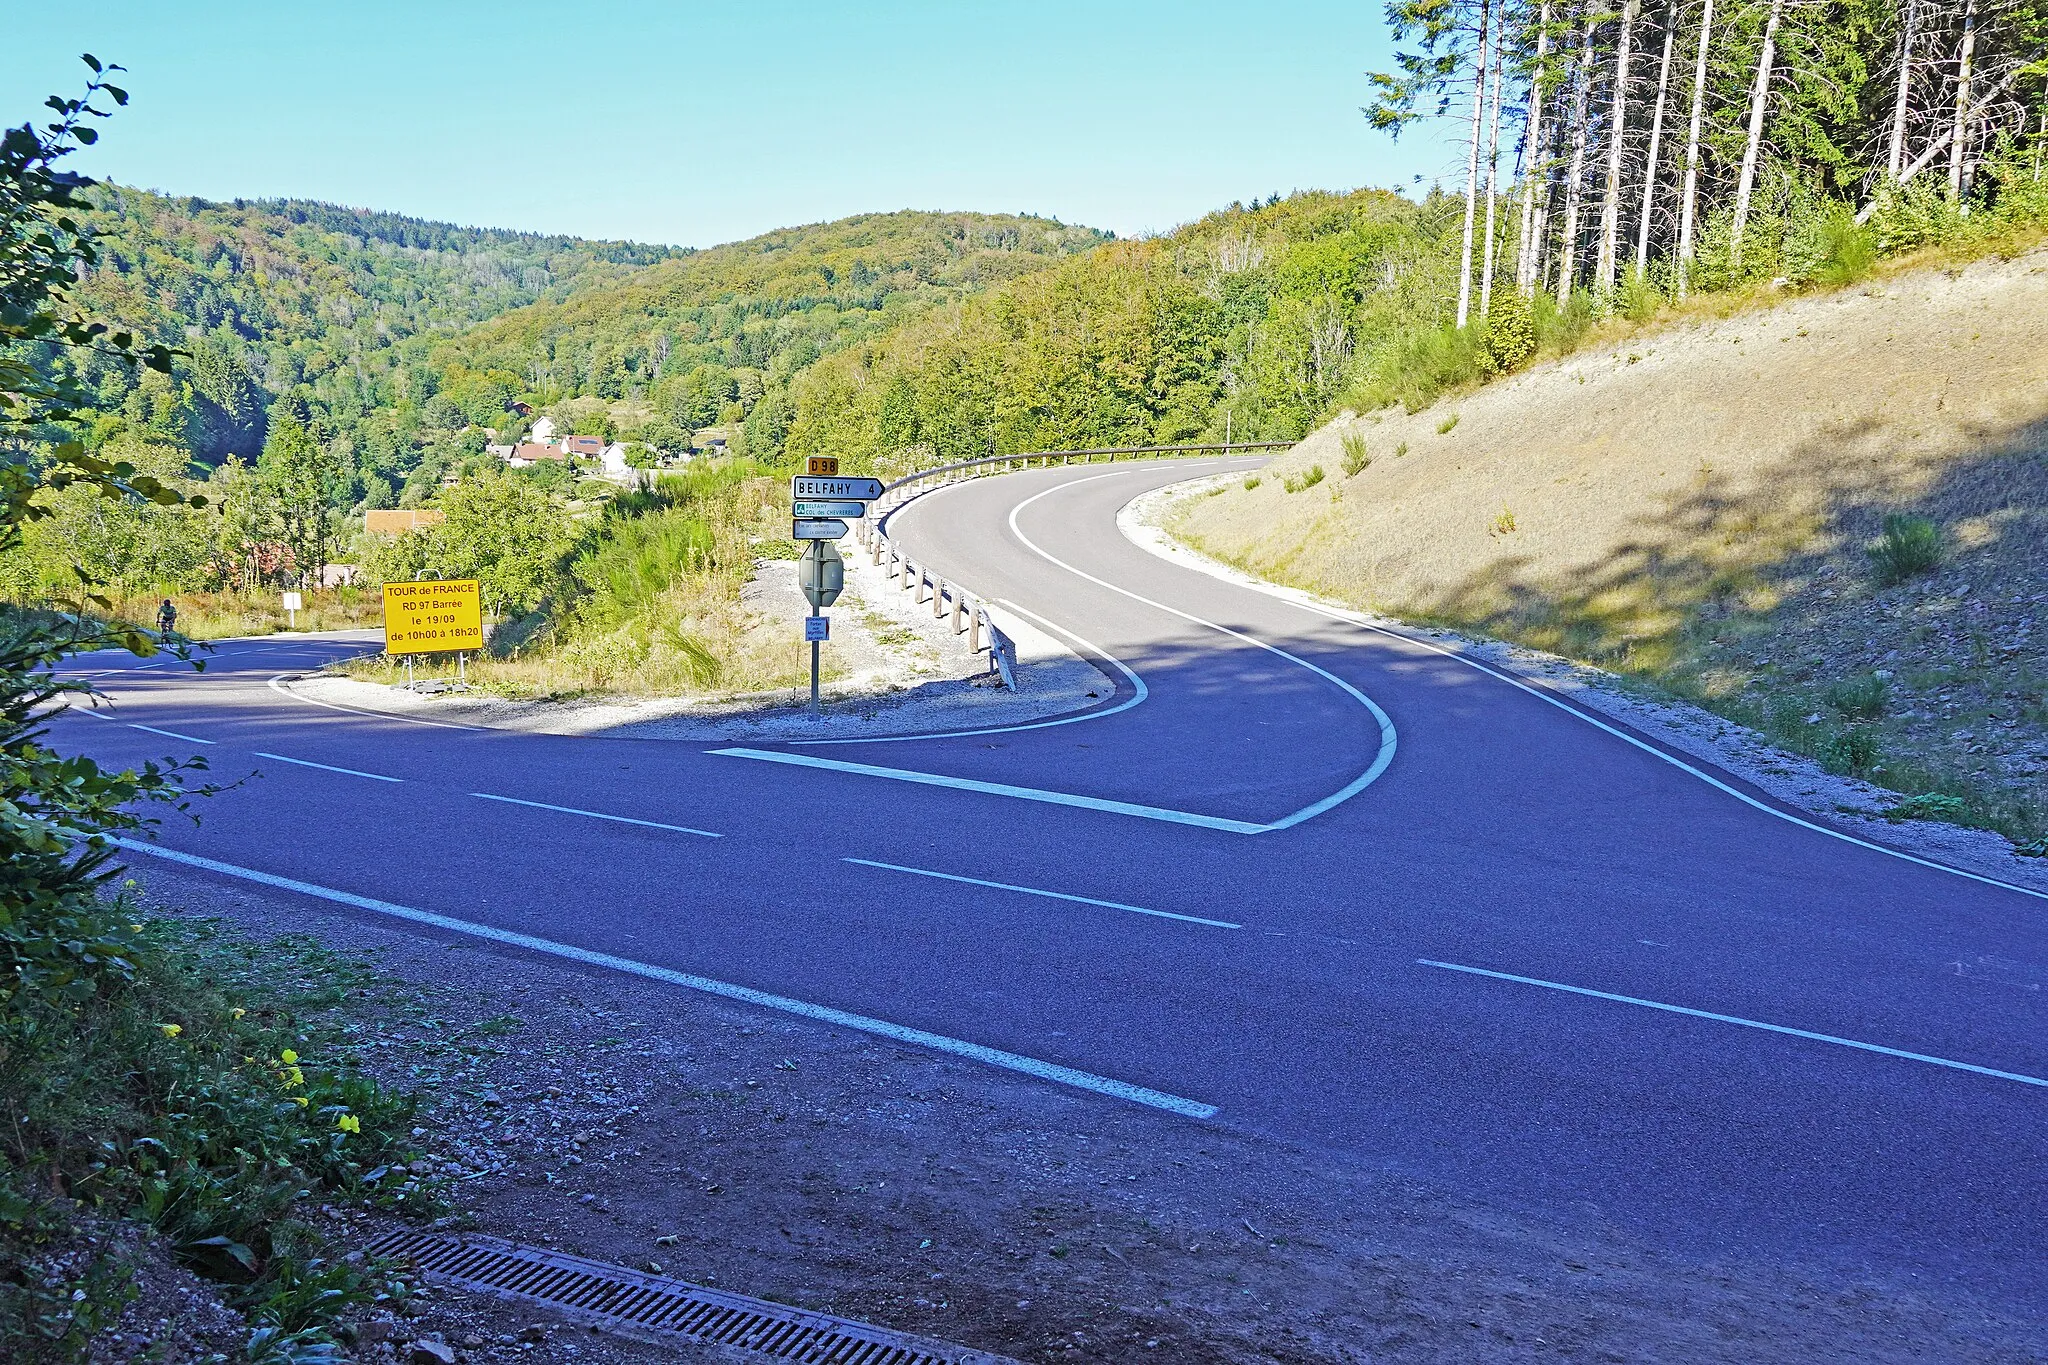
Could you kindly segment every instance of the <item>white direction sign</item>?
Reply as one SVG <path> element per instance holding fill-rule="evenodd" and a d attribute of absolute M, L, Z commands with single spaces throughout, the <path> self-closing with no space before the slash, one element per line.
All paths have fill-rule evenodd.
<path fill-rule="evenodd" d="M 845 478 L 800 476 L 792 476 L 792 496 L 796 499 L 842 499 L 870 501 L 880 498 L 885 488 L 879 479 L 861 477 Z"/>
<path fill-rule="evenodd" d="M 866 515 L 868 503 L 855 500 L 810 500 L 796 499 L 793 506 L 793 513 L 796 518 L 833 517 L 862 517 Z"/>
<path fill-rule="evenodd" d="M 801 541 L 810 540 L 837 540 L 847 535 L 849 529 L 845 521 L 834 519 L 801 519 L 793 521 L 792 539 Z"/>

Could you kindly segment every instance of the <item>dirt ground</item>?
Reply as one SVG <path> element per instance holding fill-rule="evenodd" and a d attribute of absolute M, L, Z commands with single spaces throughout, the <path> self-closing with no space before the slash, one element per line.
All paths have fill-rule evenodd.
<path fill-rule="evenodd" d="M 1547 364 L 1416 412 L 1341 417 L 1277 460 L 1257 481 L 1187 505 L 1171 530 L 1207 552 L 1257 575 L 1402 618 L 1470 628 L 1657 681 L 1809 753 L 1825 753 L 1851 724 L 1868 724 L 1882 751 L 1857 770 L 1898 791 L 1958 791 L 1979 821 L 2025 838 L 2048 826 L 2048 513 L 2048 248 L 2014 258 L 1908 273 L 1715 321 L 1684 325 Z M 1892 513 L 1925 517 L 1941 530 L 1944 560 L 1936 570 L 1887 587 L 1864 554 Z M 1837 715 L 1829 689 L 1858 679 L 1884 684 L 1881 715 Z"/>
<path fill-rule="evenodd" d="M 395 984 L 387 998 L 359 1001 L 362 1050 L 381 1074 L 430 1096 L 429 1168 L 454 1205 L 446 1224 L 938 1337 L 1028 1361 L 1268 1362 L 2037 1361 L 2038 1325 L 1763 1262 L 1683 1262 L 1608 1229 L 1470 1201 L 1380 1168 L 1370 1155 L 1305 1150 L 1218 1122 L 1193 1122 L 969 1063 L 578 966 L 438 938 L 141 862 L 150 900 L 161 908 L 217 914 L 257 934 L 302 933 L 375 960 Z M 711 1358 L 592 1333 L 536 1310 L 443 1290 L 394 1315 L 363 1319 L 356 1360 L 408 1360 L 415 1340 L 445 1341 L 459 1359 L 625 1362 Z M 343 1242 L 367 1243 L 384 1225 L 335 1210 L 329 1216 Z"/>

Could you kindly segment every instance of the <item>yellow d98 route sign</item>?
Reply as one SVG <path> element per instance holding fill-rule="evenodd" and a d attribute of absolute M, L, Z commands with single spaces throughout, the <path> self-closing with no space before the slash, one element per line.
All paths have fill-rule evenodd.
<path fill-rule="evenodd" d="M 483 647 L 479 583 L 475 580 L 420 581 L 384 584 L 385 652 L 393 654 L 463 651 L 480 651 Z"/>

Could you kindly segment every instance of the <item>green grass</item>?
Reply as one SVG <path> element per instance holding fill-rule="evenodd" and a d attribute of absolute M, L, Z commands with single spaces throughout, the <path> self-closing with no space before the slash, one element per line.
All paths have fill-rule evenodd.
<path fill-rule="evenodd" d="M 1342 467 L 1346 477 L 1354 477 L 1370 465 L 1371 459 L 1365 439 L 1361 434 L 1353 432 L 1344 434 L 1341 442 L 1343 451 Z"/>
<path fill-rule="evenodd" d="M 1894 514 L 1884 518 L 1881 539 L 1866 550 L 1874 576 L 1880 584 L 1888 586 L 1897 584 L 1937 566 L 1941 562 L 1942 546 L 1940 531 L 1932 522 L 1922 517 Z"/>
<path fill-rule="evenodd" d="M 1320 464 L 1315 464 L 1298 476 L 1287 476 L 1283 478 L 1283 486 L 1286 492 L 1291 494 L 1302 492 L 1321 483 L 1325 477 L 1325 472 Z"/>

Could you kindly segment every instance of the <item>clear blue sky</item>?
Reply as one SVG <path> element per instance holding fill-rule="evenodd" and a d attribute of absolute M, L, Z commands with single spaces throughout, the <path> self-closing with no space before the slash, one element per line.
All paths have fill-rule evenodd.
<path fill-rule="evenodd" d="M 1388 64 L 1378 4 L 1314 0 L 1262 5 L 1185 0 L 1042 0 L 1029 4 L 735 0 L 721 4 L 588 0 L 551 3 L 358 0 L 353 4 L 106 1 L 37 7 L 8 19 L 9 55 L 0 72 L 0 119 L 17 124 L 49 93 L 75 91 L 83 51 L 126 65 L 133 100 L 76 168 L 133 185 L 212 197 L 301 196 L 466 223 L 696 245 L 732 240 L 784 225 L 903 207 L 1035 212 L 1130 234 L 1169 228 L 1231 200 L 1298 188 L 1401 184 L 1454 169 L 1455 151 L 1421 136 L 1395 145 L 1365 127 L 1366 72 Z"/>

